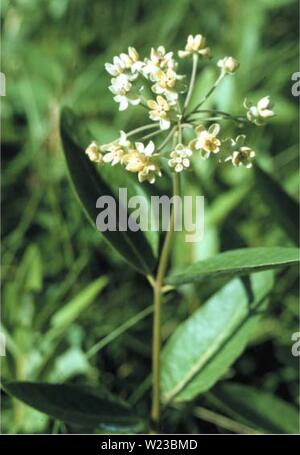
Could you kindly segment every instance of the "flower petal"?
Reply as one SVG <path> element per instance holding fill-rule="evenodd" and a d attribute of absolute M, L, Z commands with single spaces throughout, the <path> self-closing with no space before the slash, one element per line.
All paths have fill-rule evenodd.
<path fill-rule="evenodd" d="M 144 154 L 147 156 L 151 156 L 153 153 L 155 149 L 155 146 L 153 141 L 150 141 L 144 150 Z"/>

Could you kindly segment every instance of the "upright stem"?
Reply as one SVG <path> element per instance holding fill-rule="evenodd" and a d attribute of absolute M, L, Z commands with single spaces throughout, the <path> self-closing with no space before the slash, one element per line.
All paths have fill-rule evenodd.
<path fill-rule="evenodd" d="M 154 431 L 157 432 L 159 428 L 160 414 L 160 399 L 161 395 L 160 390 L 160 362 L 161 340 L 161 313 L 162 291 L 165 275 L 169 257 L 172 239 L 174 231 L 174 221 L 175 217 L 174 210 L 174 206 L 173 204 L 169 228 L 166 234 L 159 263 L 155 282 L 153 287 L 154 291 L 154 305 L 153 328 L 152 351 L 152 400 L 151 417 Z M 173 195 L 179 195 L 180 191 L 180 179 L 179 174 L 174 173 L 173 178 Z"/>
<path fill-rule="evenodd" d="M 190 101 L 194 86 L 195 82 L 196 75 L 197 69 L 198 58 L 198 54 L 193 54 L 193 63 L 191 77 L 187 95 L 185 100 L 183 110 L 183 115 Z"/>

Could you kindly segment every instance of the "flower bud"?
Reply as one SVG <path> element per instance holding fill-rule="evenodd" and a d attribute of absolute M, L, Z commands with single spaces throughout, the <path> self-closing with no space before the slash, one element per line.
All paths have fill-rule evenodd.
<path fill-rule="evenodd" d="M 224 58 L 219 60 L 217 64 L 223 71 L 224 73 L 228 74 L 232 74 L 236 72 L 239 67 L 239 62 L 235 59 L 232 57 L 224 57 Z"/>

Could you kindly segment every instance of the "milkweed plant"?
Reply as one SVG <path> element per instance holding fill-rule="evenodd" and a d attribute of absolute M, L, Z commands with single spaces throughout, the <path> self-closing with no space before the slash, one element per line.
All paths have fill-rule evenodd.
<path fill-rule="evenodd" d="M 178 51 L 178 59 L 163 46 L 151 49 L 150 56 L 142 59 L 135 48 L 129 47 L 127 52 L 114 57 L 112 63 L 105 63 L 106 71 L 112 76 L 109 88 L 120 111 L 140 106 L 144 108 L 145 115 L 151 122 L 126 133 L 121 130 L 118 138 L 107 144 L 100 144 L 94 140 L 85 151 L 90 160 L 100 166 L 123 166 L 126 171 L 136 174 L 139 182 L 155 183 L 156 179 L 164 177 L 163 166 L 164 159 L 173 176 L 173 195 L 178 195 L 180 190 L 180 174 L 193 171 L 193 161 L 200 160 L 217 159 L 218 164 L 223 165 L 243 166 L 249 170 L 256 153 L 248 143 L 245 134 L 239 134 L 235 137 L 224 137 L 221 126 L 223 121 L 233 121 L 238 128 L 245 127 L 250 123 L 261 126 L 274 116 L 273 105 L 269 96 L 265 96 L 255 104 L 244 99 L 245 115 L 236 116 L 224 111 L 204 108 L 206 102 L 225 77 L 233 77 L 240 67 L 239 62 L 231 56 L 226 56 L 216 62 L 219 73 L 215 82 L 193 109 L 189 108 L 198 72 L 199 62 L 204 61 L 208 62 L 213 58 L 204 36 L 199 33 L 195 36 L 189 35 L 184 49 Z M 166 235 L 159 260 L 156 277 L 148 277 L 154 289 L 154 314 L 152 364 L 152 404 L 151 417 L 154 429 L 159 427 L 161 396 L 160 387 L 161 314 L 161 302 L 165 287 L 164 281 L 170 252 L 174 220 L 171 217 L 169 230 Z M 180 67 L 180 60 L 191 60 L 191 75 L 182 74 Z M 183 136 L 186 129 L 193 133 L 193 138 L 186 142 Z"/>
<path fill-rule="evenodd" d="M 274 282 L 273 269 L 292 265 L 299 261 L 299 249 L 291 247 L 248 247 L 227 251 L 189 265 L 183 269 L 168 271 L 176 224 L 175 203 L 172 209 L 159 249 L 159 232 L 155 232 L 155 245 L 153 249 L 153 232 L 121 229 L 120 212 L 117 229 L 101 231 L 104 237 L 134 269 L 146 278 L 153 291 L 153 304 L 91 347 L 87 353 L 88 358 L 134 323 L 153 313 L 151 391 L 151 411 L 146 416 L 133 406 L 101 387 L 95 391 L 79 384 L 13 383 L 5 384 L 5 390 L 15 397 L 56 419 L 81 428 L 107 432 L 148 432 L 157 433 L 163 430 L 167 413 L 161 411 L 173 407 L 180 410 L 184 402 L 193 400 L 217 384 L 217 393 L 214 388 L 209 395 L 214 407 L 221 403 L 221 411 L 233 409 L 233 415 L 239 415 L 240 409 L 250 409 L 245 418 L 241 416 L 241 422 L 233 421 L 199 406 L 193 410 L 195 416 L 235 432 L 249 431 L 284 432 L 298 432 L 298 416 L 296 411 L 286 403 L 270 394 L 244 385 L 220 381 L 246 347 L 254 330 L 267 307 Z M 152 194 L 160 191 L 156 186 L 158 179 L 172 180 L 173 196 L 181 196 L 181 175 L 190 172 L 203 160 L 216 160 L 216 164 L 222 166 L 244 167 L 248 173 L 253 165 L 257 182 L 267 188 L 268 195 L 275 193 L 288 206 L 288 210 L 296 213 L 295 203 L 283 192 L 269 175 L 253 162 L 256 154 L 243 131 L 250 123 L 260 127 L 275 115 L 270 97 L 265 96 L 254 104 L 246 99 L 244 103 L 244 113 L 237 115 L 206 107 L 205 103 L 225 78 L 233 77 L 239 68 L 239 62 L 229 55 L 215 62 L 218 75 L 215 82 L 199 100 L 193 99 L 193 107 L 190 106 L 199 67 L 212 60 L 211 51 L 201 34 L 188 37 L 184 50 L 178 51 L 178 60 L 162 46 L 151 49 L 150 56 L 142 59 L 132 46 L 104 66 L 112 78 L 109 88 L 120 111 L 132 108 L 140 110 L 139 120 L 144 112 L 145 124 L 130 131 L 120 131 L 119 137 L 106 144 L 101 144 L 81 131 L 81 122 L 69 108 L 64 108 L 61 115 L 61 134 L 66 161 L 75 192 L 90 220 L 97 225 L 98 199 L 107 194 L 120 209 L 121 204 L 116 197 L 118 187 L 125 186 L 130 194 Z M 189 315 L 162 344 L 162 302 L 182 285 L 205 282 L 219 276 L 227 279 L 207 301 Z M 225 122 L 232 122 L 241 133 L 227 138 L 223 128 Z M 284 227 L 290 234 L 295 244 L 298 240 L 298 233 L 291 223 L 285 222 Z M 180 64 L 183 59 L 191 62 L 190 75 L 183 74 Z M 138 394 L 147 392 L 147 377 L 139 388 Z M 271 411 L 274 406 L 278 409 L 278 416 Z M 262 422 L 266 422 L 266 429 L 261 427 Z M 240 407 L 239 400 L 244 400 Z"/>

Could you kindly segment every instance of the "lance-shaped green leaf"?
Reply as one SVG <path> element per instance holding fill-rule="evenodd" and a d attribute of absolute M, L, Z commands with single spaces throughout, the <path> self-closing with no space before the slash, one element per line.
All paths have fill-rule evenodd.
<path fill-rule="evenodd" d="M 192 399 L 199 394 L 208 391 L 223 375 L 244 350 L 267 302 L 267 297 L 273 285 L 273 271 L 264 271 L 243 279 L 235 278 L 214 295 L 189 318 L 178 327 L 167 342 L 162 355 L 162 384 L 163 398 L 164 402 L 177 401 L 184 401 Z"/>
<path fill-rule="evenodd" d="M 221 411 L 226 413 L 231 417 L 238 421 L 247 425 L 263 433 L 273 433 L 277 434 L 286 433 L 290 434 L 299 432 L 299 415 L 296 408 L 283 400 L 267 392 L 244 385 L 235 383 L 228 382 L 217 385 L 209 395 L 208 400 Z"/>
<path fill-rule="evenodd" d="M 299 262 L 299 248 L 269 247 L 238 249 L 222 253 L 208 259 L 194 263 L 183 270 L 169 276 L 166 281 L 170 285 L 180 285 L 198 281 L 202 281 L 215 276 L 229 276 L 246 275 L 250 273 L 254 273 L 259 271 L 292 265 Z"/>
<path fill-rule="evenodd" d="M 155 266 L 154 246 L 155 242 L 153 239 L 157 233 L 152 233 L 151 240 L 141 229 L 135 232 L 129 229 L 125 230 L 119 230 L 122 215 L 126 217 L 127 207 L 116 197 L 116 193 L 121 185 L 128 190 L 128 197 L 135 195 L 141 195 L 142 188 L 137 189 L 130 176 L 123 176 L 120 181 L 120 172 L 106 169 L 103 173 L 97 173 L 95 166 L 89 160 L 83 151 L 91 141 L 91 138 L 81 125 L 78 119 L 70 109 L 65 108 L 62 112 L 61 117 L 61 134 L 65 156 L 73 186 L 76 194 L 84 210 L 95 228 L 96 226 L 96 219 L 99 214 L 100 210 L 96 208 L 96 202 L 100 196 L 108 196 L 112 197 L 116 205 L 116 231 L 107 230 L 102 233 L 107 241 L 120 253 L 127 262 L 137 270 L 147 275 Z"/>
<path fill-rule="evenodd" d="M 5 390 L 11 395 L 39 411 L 69 424 L 85 428 L 118 432 L 134 432 L 141 431 L 143 427 L 143 422 L 136 415 L 127 404 L 109 393 L 77 385 L 63 384 L 33 383 L 31 382 L 12 382 L 4 384 Z"/>
<path fill-rule="evenodd" d="M 299 244 L 299 204 L 289 194 L 284 191 L 277 181 L 256 164 L 254 168 L 257 187 L 263 199 L 270 211 L 270 214 L 278 224 L 282 227 L 293 242 L 297 245 Z"/>

